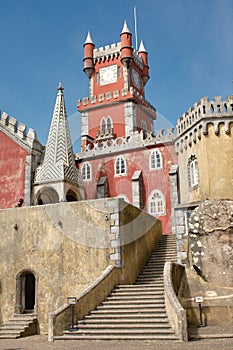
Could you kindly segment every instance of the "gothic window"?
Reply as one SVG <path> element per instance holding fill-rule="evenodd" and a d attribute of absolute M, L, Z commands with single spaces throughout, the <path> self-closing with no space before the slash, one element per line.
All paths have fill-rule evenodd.
<path fill-rule="evenodd" d="M 142 119 L 141 126 L 142 131 L 143 130 L 147 130 L 147 125 L 145 121 L 143 120 Z"/>
<path fill-rule="evenodd" d="M 115 176 L 126 175 L 126 163 L 125 159 L 121 156 L 119 156 L 115 161 Z"/>
<path fill-rule="evenodd" d="M 160 151 L 156 149 L 157 150 L 153 150 L 150 155 L 150 169 L 153 170 L 158 169 L 162 169 L 162 156 Z"/>
<path fill-rule="evenodd" d="M 117 77 L 120 78 L 121 74 L 121 67 L 118 66 L 117 71 Z"/>
<path fill-rule="evenodd" d="M 105 118 L 102 118 L 100 125 L 100 130 L 103 132 L 105 132 L 106 127 L 106 123 Z"/>
<path fill-rule="evenodd" d="M 91 171 L 91 167 L 90 163 L 86 162 L 82 165 L 81 172 L 82 176 L 84 181 L 90 181 L 92 176 Z"/>
<path fill-rule="evenodd" d="M 108 117 L 107 118 L 107 128 L 110 129 L 112 128 L 112 120 L 110 116 Z"/>
<path fill-rule="evenodd" d="M 100 73 L 96 72 L 96 83 L 99 83 L 99 74 Z"/>
<path fill-rule="evenodd" d="M 152 216 L 153 215 L 161 216 L 166 214 L 165 198 L 161 191 L 157 190 L 153 190 L 149 197 L 149 212 Z"/>
<path fill-rule="evenodd" d="M 198 163 L 196 155 L 191 155 L 188 162 L 188 168 L 189 180 L 190 188 L 192 189 L 198 186 L 199 184 L 199 176 Z"/>

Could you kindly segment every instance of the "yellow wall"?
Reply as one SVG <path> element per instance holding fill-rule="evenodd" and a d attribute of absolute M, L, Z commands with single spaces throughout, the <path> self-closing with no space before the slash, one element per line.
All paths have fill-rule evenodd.
<path fill-rule="evenodd" d="M 35 312 L 38 316 L 38 320 L 41 333 L 47 333 L 48 327 L 48 315 L 64 305 L 68 296 L 75 296 L 87 288 L 92 282 L 98 278 L 109 265 L 119 265 L 119 261 L 113 259 L 114 254 L 119 251 L 121 259 L 126 259 L 122 263 L 122 282 L 127 283 L 135 278 L 139 272 L 143 261 L 161 235 L 161 223 L 150 215 L 118 199 L 112 199 L 97 200 L 55 204 L 31 207 L 14 208 L 0 210 L 0 235 L 1 239 L 0 250 L 0 324 L 4 323 L 13 315 L 16 302 L 16 276 L 22 271 L 28 270 L 34 273 L 36 280 L 36 301 Z M 114 227 L 118 230 L 120 247 L 116 249 L 112 243 L 117 241 Z M 124 256 L 125 249 L 127 249 L 127 257 Z"/>
<path fill-rule="evenodd" d="M 180 183 L 181 203 L 184 204 L 207 199 L 207 198 L 216 199 L 233 199 L 233 123 L 231 123 L 230 134 L 226 134 L 224 128 L 224 124 L 220 124 L 219 129 L 219 133 L 217 136 L 214 131 L 214 126 L 210 123 L 207 128 L 209 132 L 205 136 L 201 131 L 201 139 L 196 138 L 196 143 L 192 142 L 191 146 L 187 145 L 187 149 L 183 148 L 183 152 L 179 151 L 178 158 Z M 188 160 L 193 153 L 197 156 L 199 171 L 199 186 L 191 191 L 190 192 L 188 181 Z"/>

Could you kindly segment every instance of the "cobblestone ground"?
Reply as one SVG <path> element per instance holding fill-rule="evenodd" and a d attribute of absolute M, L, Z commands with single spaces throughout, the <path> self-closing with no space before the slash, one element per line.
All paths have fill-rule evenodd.
<path fill-rule="evenodd" d="M 11 340 L 3 339 L 5 340 L 0 340 L 0 350 L 136 350 L 176 350 L 174 349 L 183 350 L 228 350 L 233 350 L 233 338 L 211 339 L 198 340 L 185 343 L 181 342 L 168 341 L 160 342 L 141 342 L 139 341 L 135 342 L 129 341 L 125 342 L 97 341 L 99 342 L 91 341 L 56 341 L 52 343 L 47 341 L 47 336 L 41 335 L 36 336 Z"/>

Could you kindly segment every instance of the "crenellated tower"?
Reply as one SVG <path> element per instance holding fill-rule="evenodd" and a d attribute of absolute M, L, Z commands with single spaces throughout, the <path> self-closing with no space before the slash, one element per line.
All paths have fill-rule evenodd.
<path fill-rule="evenodd" d="M 149 78 L 148 54 L 142 41 L 138 51 L 133 48 L 132 43 L 132 35 L 125 20 L 120 37 L 121 41 L 116 44 L 108 45 L 104 47 L 96 48 L 89 31 L 84 46 L 84 66 L 83 70 L 89 79 L 89 86 L 90 96 L 78 101 L 78 109 L 82 115 L 82 150 L 85 150 L 86 146 L 98 142 L 121 137 L 126 137 L 137 131 L 152 132 L 154 120 L 156 119 L 156 110 L 145 98 L 145 93 L 144 88 Z"/>

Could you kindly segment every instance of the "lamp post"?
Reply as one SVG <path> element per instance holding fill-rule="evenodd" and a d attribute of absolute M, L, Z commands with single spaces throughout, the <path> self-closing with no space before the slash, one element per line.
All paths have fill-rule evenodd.
<path fill-rule="evenodd" d="M 199 297 L 195 297 L 195 302 L 198 303 L 199 307 L 200 322 L 199 327 L 205 327 L 204 323 L 203 325 L 202 309 L 202 304 L 204 300 L 205 299 L 201 296 L 197 296 Z"/>
<path fill-rule="evenodd" d="M 74 306 L 77 302 L 77 301 L 76 297 L 68 297 L 67 300 L 68 305 L 72 306 L 71 307 L 71 326 L 69 330 L 71 332 L 77 331 L 77 327 L 74 326 Z"/>

